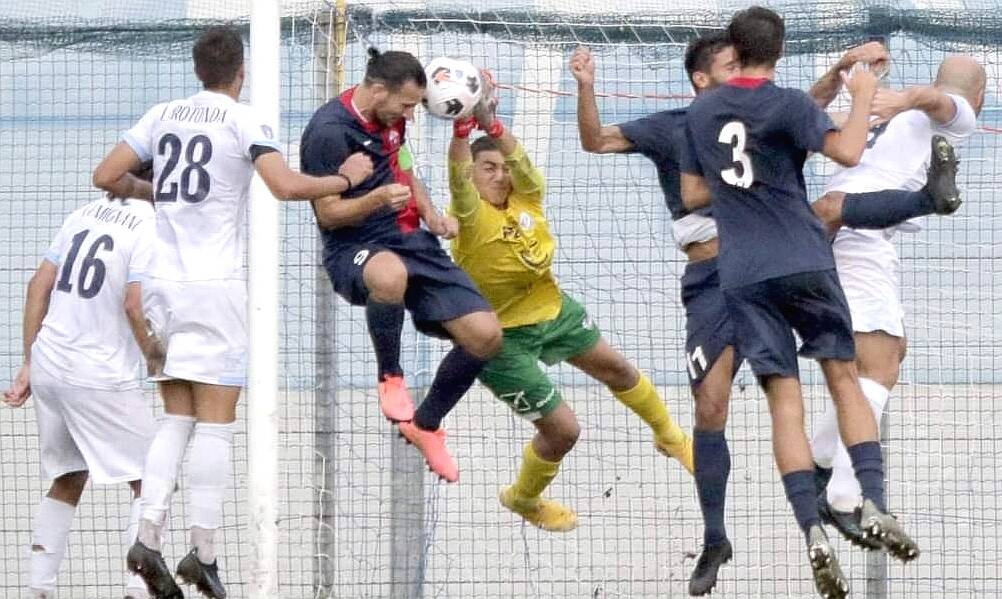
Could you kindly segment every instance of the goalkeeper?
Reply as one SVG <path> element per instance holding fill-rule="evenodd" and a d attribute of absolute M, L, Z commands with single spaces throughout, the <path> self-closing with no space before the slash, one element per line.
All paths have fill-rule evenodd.
<path fill-rule="evenodd" d="M 572 509 L 541 495 L 556 475 L 561 461 L 578 439 L 580 427 L 576 417 L 540 365 L 566 361 L 607 386 L 613 395 L 646 422 L 652 431 L 656 450 L 679 460 L 690 474 L 693 470 L 692 441 L 673 420 L 652 382 L 606 342 L 579 302 L 560 290 L 552 271 L 555 243 L 544 214 L 545 183 L 542 175 L 532 164 L 520 143 L 496 117 L 490 74 L 484 72 L 485 91 L 473 117 L 456 120 L 449 150 L 449 177 L 452 213 L 459 221 L 459 233 L 451 244 L 455 262 L 466 270 L 497 313 L 503 326 L 503 349 L 485 366 L 478 379 L 520 416 L 534 423 L 536 435 L 524 448 L 521 467 L 514 483 L 500 492 L 500 503 L 540 529 L 563 532 L 575 529 L 578 519 Z M 469 135 L 478 127 L 487 133 L 469 144 Z"/>

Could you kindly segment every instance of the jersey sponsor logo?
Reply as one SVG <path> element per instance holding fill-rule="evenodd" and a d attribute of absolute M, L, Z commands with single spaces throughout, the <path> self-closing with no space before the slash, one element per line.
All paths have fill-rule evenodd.
<path fill-rule="evenodd" d="M 357 266 L 361 265 L 366 261 L 369 256 L 369 250 L 361 250 L 357 252 L 353 259 L 353 263 Z"/>
<path fill-rule="evenodd" d="M 267 139 L 271 140 L 274 134 L 272 128 L 264 123 L 261 127 L 262 132 Z"/>

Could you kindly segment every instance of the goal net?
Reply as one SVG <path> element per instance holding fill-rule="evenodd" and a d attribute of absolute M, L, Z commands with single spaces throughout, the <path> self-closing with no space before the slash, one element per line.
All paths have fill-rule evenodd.
<path fill-rule="evenodd" d="M 691 477 L 654 451 L 646 428 L 600 385 L 566 366 L 549 369 L 582 424 L 582 435 L 548 493 L 577 510 L 581 526 L 565 536 L 538 531 L 500 507 L 496 493 L 515 476 L 521 449 L 533 430 L 477 385 L 444 423 L 461 470 L 460 484 L 447 486 L 427 473 L 416 451 L 399 440 L 379 412 L 375 394 L 375 366 L 362 312 L 334 297 L 319 263 L 319 241 L 312 213 L 304 204 L 281 206 L 279 581 L 282 597 L 394 598 L 539 597 L 682 597 L 701 542 L 701 521 Z M 410 51 L 425 62 L 439 55 L 459 56 L 493 70 L 501 85 L 501 113 L 548 179 L 547 213 L 559 243 L 555 269 L 564 289 L 582 301 L 609 341 L 652 377 L 684 429 L 694 422 L 683 352 L 684 332 L 678 285 L 685 259 L 671 244 L 669 221 L 653 167 L 641 157 L 587 155 L 580 149 L 575 118 L 575 84 L 566 63 L 577 44 L 595 52 L 601 119 L 608 124 L 687 104 L 692 94 L 681 62 L 686 42 L 703 32 L 721 28 L 743 2 L 629 0 L 613 5 L 601 2 L 488 0 L 478 5 L 451 1 L 350 1 L 345 8 L 320 0 L 282 1 L 282 136 L 291 164 L 298 164 L 298 138 L 314 110 L 338 90 L 361 80 L 368 46 Z M 805 89 L 850 46 L 876 37 L 887 41 L 893 58 L 891 86 L 928 84 L 947 53 L 970 53 L 988 69 L 988 89 L 977 132 L 959 152 L 964 205 L 955 217 L 929 219 L 921 233 L 897 236 L 909 348 L 885 423 L 890 505 L 920 541 L 924 554 L 906 567 L 835 543 L 857 596 L 914 598 L 990 596 L 1002 586 L 997 518 L 1002 425 L 995 419 L 1002 382 L 995 364 L 1002 352 L 1002 213 L 994 199 L 1002 180 L 995 165 L 1002 142 L 999 72 L 1002 25 L 998 1 L 900 2 L 812 0 L 768 3 L 786 18 L 789 41 L 777 78 L 785 85 Z M 12 378 L 21 362 L 20 320 L 26 283 L 65 214 L 98 194 L 89 186 L 93 166 L 121 134 L 153 103 L 197 92 L 189 56 L 192 39 L 207 23 L 230 22 L 247 29 L 250 2 L 227 0 L 32 3 L 14 0 L 0 17 L 0 222 L 0 371 Z M 728 429 L 732 458 L 726 522 L 737 556 L 722 572 L 717 594 L 747 597 L 814 597 L 804 550 L 773 464 L 767 407 L 749 372 L 741 370 L 734 386 Z M 38 479 L 37 431 L 30 406 L 0 417 L 0 595 L 15 597 L 26 588 L 31 517 L 46 485 Z M 88 487 L 79 509 L 60 580 L 61 597 L 121 597 L 128 492 L 123 488 Z M 231 597 L 246 597 L 253 532 L 248 526 L 246 435 L 237 435 L 220 560 Z M 407 132 L 418 170 L 440 208 L 448 204 L 445 156 L 451 128 L 421 111 Z M 416 334 L 407 324 L 402 362 L 417 398 L 426 389 L 447 346 Z M 184 554 L 186 492 L 178 493 L 166 553 L 169 563 Z M 810 418 L 821 416 L 825 392 L 814 366 L 803 362 Z M 810 195 L 818 195 L 831 165 L 812 159 L 806 173 Z M 150 388 L 151 409 L 160 410 Z"/>

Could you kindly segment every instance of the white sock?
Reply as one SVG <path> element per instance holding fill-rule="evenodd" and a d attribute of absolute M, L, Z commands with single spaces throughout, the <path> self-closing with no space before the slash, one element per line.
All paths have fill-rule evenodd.
<path fill-rule="evenodd" d="M 67 539 L 72 523 L 76 508 L 71 505 L 45 496 L 41 501 L 33 523 L 29 583 L 32 590 L 54 593 L 59 568 L 67 547 Z"/>
<path fill-rule="evenodd" d="M 161 533 L 179 472 L 190 437 L 195 426 L 195 417 L 165 414 L 147 455 L 142 483 L 142 506 L 138 537 L 143 544 L 158 552 L 161 548 Z"/>
<path fill-rule="evenodd" d="M 142 509 L 142 504 L 141 499 L 137 497 L 131 502 L 130 517 L 129 522 L 124 535 L 124 540 L 126 551 L 134 544 L 138 536 L 139 522 Z M 126 596 L 136 599 L 146 599 L 148 596 L 147 587 L 141 577 L 135 574 L 127 573 Z"/>
<path fill-rule="evenodd" d="M 832 506 L 839 511 L 852 511 L 860 502 L 861 489 L 855 475 L 851 460 L 843 443 L 839 438 L 833 466 L 833 475 L 828 487 L 828 499 Z M 889 398 L 890 391 L 872 379 L 860 377 L 859 381 L 864 394 L 869 402 L 878 426 L 878 440 L 879 438 L 879 425 L 884 409 Z"/>
<path fill-rule="evenodd" d="M 231 451 L 233 432 L 232 424 L 200 423 L 196 424 L 188 476 L 191 499 L 191 538 L 201 562 L 208 564 L 215 562 L 214 533 L 222 524 L 223 497 L 227 487 L 227 479 L 232 470 Z"/>
<path fill-rule="evenodd" d="M 838 429 L 837 411 L 833 402 L 830 398 L 826 402 L 825 411 L 816 427 L 812 442 L 812 449 L 813 459 L 816 464 L 824 468 L 831 468 L 834 460 L 837 449 L 841 442 Z"/>

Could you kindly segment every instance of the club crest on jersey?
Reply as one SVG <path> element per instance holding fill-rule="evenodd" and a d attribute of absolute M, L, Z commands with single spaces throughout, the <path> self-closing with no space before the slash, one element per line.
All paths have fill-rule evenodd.
<path fill-rule="evenodd" d="M 388 132 L 387 137 L 388 145 L 392 148 L 397 148 L 400 144 L 401 137 L 399 131 L 395 129 L 392 129 Z"/>
<path fill-rule="evenodd" d="M 524 231 L 528 231 L 532 230 L 535 224 L 535 220 L 531 215 L 526 212 L 521 212 L 519 216 L 519 225 Z"/>
<path fill-rule="evenodd" d="M 261 125 L 261 129 L 266 138 L 271 139 L 273 138 L 273 131 L 271 127 L 265 124 Z"/>

